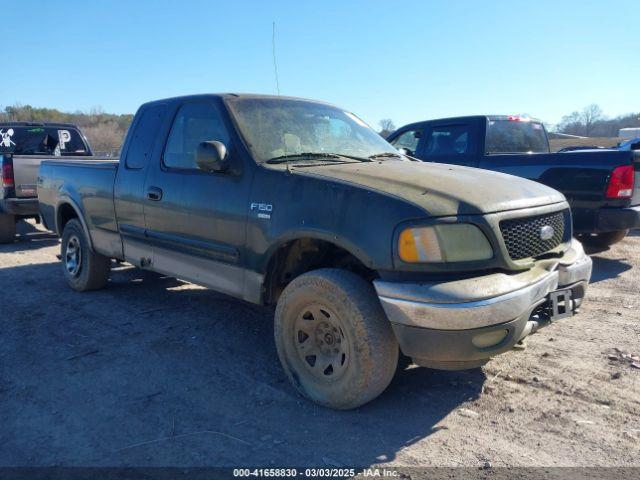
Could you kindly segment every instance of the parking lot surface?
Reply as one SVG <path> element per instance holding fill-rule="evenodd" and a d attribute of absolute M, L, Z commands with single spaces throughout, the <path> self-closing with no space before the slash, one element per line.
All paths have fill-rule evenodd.
<path fill-rule="evenodd" d="M 640 235 L 632 235 L 607 251 L 593 254 L 594 272 L 588 297 L 579 316 L 557 322 L 528 338 L 526 349 L 502 354 L 481 369 L 463 372 L 443 372 L 414 367 L 401 371 L 385 393 L 371 403 L 355 411 L 339 412 L 323 409 L 297 396 L 278 364 L 273 338 L 272 309 L 257 307 L 175 279 L 121 265 L 116 267 L 106 290 L 81 294 L 71 291 L 65 283 L 58 260 L 59 240 L 36 225 L 23 223 L 15 244 L 0 246 L 0 465 L 131 466 L 359 466 L 379 465 L 416 466 L 640 466 L 640 369 L 634 366 L 633 355 L 640 355 Z"/>

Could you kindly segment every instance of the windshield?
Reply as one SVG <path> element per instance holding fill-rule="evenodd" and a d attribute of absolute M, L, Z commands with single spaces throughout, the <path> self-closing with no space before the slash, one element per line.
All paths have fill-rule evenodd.
<path fill-rule="evenodd" d="M 262 162 L 284 156 L 313 153 L 324 153 L 367 158 L 372 155 L 383 153 L 398 154 L 395 149 L 361 120 L 352 114 L 328 105 L 301 100 L 274 98 L 239 98 L 226 101 L 235 118 L 243 136 L 248 143 L 256 160 Z"/>
<path fill-rule="evenodd" d="M 492 120 L 488 122 L 486 140 L 485 150 L 487 154 L 512 153 L 549 153 L 549 146 L 547 137 L 544 129 L 541 123 L 528 121 L 500 120 Z"/>
<path fill-rule="evenodd" d="M 80 133 L 75 129 L 64 127 L 30 126 L 14 126 L 6 125 L 0 127 L 0 153 L 9 153 L 19 155 L 54 155 L 59 156 L 86 155 L 90 153 Z"/>

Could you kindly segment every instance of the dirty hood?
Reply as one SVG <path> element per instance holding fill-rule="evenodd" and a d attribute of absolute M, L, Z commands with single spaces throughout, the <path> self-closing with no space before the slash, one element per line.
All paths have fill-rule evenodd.
<path fill-rule="evenodd" d="M 564 201 L 564 196 L 557 191 L 539 183 L 510 175 L 475 168 L 425 162 L 414 162 L 390 160 L 380 162 L 337 164 L 328 164 L 293 168 L 295 174 L 316 176 L 349 183 L 399 197 L 422 208 L 431 216 L 442 216 L 482 214 L 547 205 Z"/>

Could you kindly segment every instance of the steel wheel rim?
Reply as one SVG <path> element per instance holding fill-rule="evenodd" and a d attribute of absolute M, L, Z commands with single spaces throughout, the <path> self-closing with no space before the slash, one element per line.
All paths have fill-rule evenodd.
<path fill-rule="evenodd" d="M 81 247 L 80 242 L 78 236 L 73 235 L 68 239 L 65 251 L 65 267 L 68 273 L 72 276 L 77 276 L 79 272 L 81 267 L 82 257 Z"/>
<path fill-rule="evenodd" d="M 345 374 L 350 358 L 350 346 L 340 317 L 332 310 L 320 304 L 313 304 L 302 309 L 296 318 L 293 336 L 293 340 L 299 360 L 307 371 L 316 379 L 325 382 L 336 381 Z"/>

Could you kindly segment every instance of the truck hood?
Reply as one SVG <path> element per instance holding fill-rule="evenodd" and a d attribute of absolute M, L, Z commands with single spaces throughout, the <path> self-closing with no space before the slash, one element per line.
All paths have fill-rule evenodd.
<path fill-rule="evenodd" d="M 294 173 L 346 182 L 366 188 L 390 194 L 403 199 L 420 207 L 430 216 L 448 216 L 482 214 L 547 205 L 564 201 L 564 196 L 559 192 L 536 182 L 505 174 L 475 168 L 425 162 L 410 162 L 390 160 L 379 162 L 312 165 L 291 169 Z"/>

